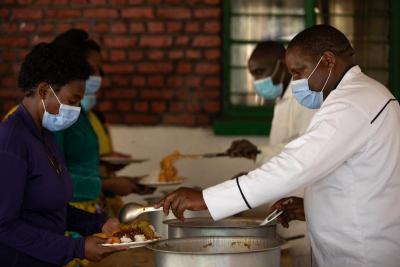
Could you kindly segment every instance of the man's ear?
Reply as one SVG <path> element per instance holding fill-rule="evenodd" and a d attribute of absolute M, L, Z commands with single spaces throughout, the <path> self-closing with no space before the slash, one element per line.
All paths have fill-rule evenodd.
<path fill-rule="evenodd" d="M 325 51 L 323 54 L 325 61 L 328 66 L 328 68 L 332 69 L 336 64 L 336 58 L 335 54 L 330 51 Z"/>
<path fill-rule="evenodd" d="M 42 82 L 38 84 L 37 89 L 37 93 L 40 97 L 40 98 L 44 100 L 48 97 L 50 89 L 49 84 L 45 82 Z"/>

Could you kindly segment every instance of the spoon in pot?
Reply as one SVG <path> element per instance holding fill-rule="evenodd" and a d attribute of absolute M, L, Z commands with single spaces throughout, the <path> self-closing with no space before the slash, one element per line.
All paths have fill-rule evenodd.
<path fill-rule="evenodd" d="M 136 219 L 138 216 L 142 214 L 147 212 L 162 211 L 162 207 L 158 208 L 157 209 L 152 206 L 144 206 L 140 204 L 132 202 L 125 204 L 122 208 L 119 214 L 119 218 L 120 222 L 125 223 L 129 223 Z"/>

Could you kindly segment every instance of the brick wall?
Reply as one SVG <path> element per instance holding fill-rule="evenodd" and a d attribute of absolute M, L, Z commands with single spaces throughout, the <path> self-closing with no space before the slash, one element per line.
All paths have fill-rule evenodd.
<path fill-rule="evenodd" d="M 148 125 L 164 124 L 194 126 L 209 125 L 221 108 L 221 42 L 221 0 L 189 0 L 185 1 L 171 0 L 0 0 L 0 115 L 4 115 L 5 111 L 20 101 L 21 93 L 16 87 L 16 79 L 21 61 L 32 46 L 43 41 L 51 41 L 55 35 L 72 27 L 85 29 L 102 45 L 106 77 L 103 85 L 98 109 L 105 113 L 107 120 L 111 123 L 137 124 Z"/>

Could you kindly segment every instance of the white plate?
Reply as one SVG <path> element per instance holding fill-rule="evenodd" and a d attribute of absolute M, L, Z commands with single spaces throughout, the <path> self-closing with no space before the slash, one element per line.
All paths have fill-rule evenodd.
<path fill-rule="evenodd" d="M 101 244 L 102 246 L 107 247 L 121 247 L 136 248 L 143 247 L 147 245 L 148 244 L 153 243 L 161 239 L 159 238 L 157 238 L 155 239 L 143 241 L 132 242 L 124 243 L 106 244 Z"/>
<path fill-rule="evenodd" d="M 120 165 L 124 164 L 137 163 L 141 163 L 149 160 L 147 159 L 139 159 L 120 157 L 115 157 L 109 156 L 111 157 L 101 157 L 101 161 L 108 162 L 106 163 Z"/>

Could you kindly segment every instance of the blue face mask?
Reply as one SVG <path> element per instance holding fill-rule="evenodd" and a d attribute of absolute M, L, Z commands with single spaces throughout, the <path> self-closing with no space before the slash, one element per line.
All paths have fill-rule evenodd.
<path fill-rule="evenodd" d="M 101 87 L 102 77 L 100 76 L 95 76 L 93 75 L 88 77 L 90 78 L 86 80 L 85 89 L 85 94 L 93 94 L 97 92 L 100 88 Z"/>
<path fill-rule="evenodd" d="M 89 111 L 95 106 L 97 102 L 97 98 L 95 94 L 90 94 L 92 95 L 85 95 L 81 101 L 81 105 L 85 111 Z"/>
<path fill-rule="evenodd" d="M 272 78 L 276 73 L 279 68 L 279 62 L 281 61 L 277 61 L 275 69 L 271 76 L 269 76 L 263 79 L 257 80 L 256 79 L 253 83 L 256 91 L 259 95 L 268 100 L 274 100 L 281 96 L 283 91 L 283 86 L 282 81 L 283 83 L 284 72 L 282 72 L 281 79 L 279 84 L 274 84 L 272 80 Z"/>
<path fill-rule="evenodd" d="M 322 55 L 317 64 L 307 79 L 302 79 L 296 80 L 291 82 L 292 93 L 299 103 L 304 106 L 311 109 L 319 109 L 323 102 L 323 91 L 330 77 L 332 69 L 330 68 L 328 76 L 323 87 L 320 91 L 314 91 L 310 90 L 309 86 L 308 81 L 315 71 L 322 60 L 323 56 Z"/>
<path fill-rule="evenodd" d="M 81 108 L 73 106 L 65 105 L 60 102 L 57 96 L 50 85 L 50 88 L 60 104 L 60 106 L 58 114 L 52 114 L 46 111 L 45 104 L 42 98 L 42 103 L 45 111 L 42 120 L 42 126 L 47 129 L 51 131 L 60 131 L 65 129 L 69 127 L 76 122 L 79 116 Z"/>

